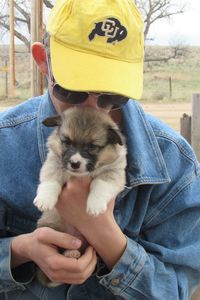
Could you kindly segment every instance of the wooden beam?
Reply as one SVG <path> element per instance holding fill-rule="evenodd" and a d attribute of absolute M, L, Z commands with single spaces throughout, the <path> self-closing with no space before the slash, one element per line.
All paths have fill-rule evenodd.
<path fill-rule="evenodd" d="M 43 30 L 43 1 L 41 0 L 32 0 L 31 3 L 31 45 L 35 42 L 42 42 Z M 31 55 L 31 96 L 37 96 L 43 94 L 44 80 L 42 73 L 38 70 L 37 66 L 34 60 Z"/>
<path fill-rule="evenodd" d="M 191 140 L 192 146 L 194 149 L 198 159 L 200 162 L 200 94 L 193 94 L 192 101 L 192 120 L 191 133 L 192 131 Z"/>
<path fill-rule="evenodd" d="M 191 116 L 190 116 L 185 113 L 184 113 L 181 119 L 180 120 L 180 132 L 183 137 L 191 144 Z"/>
<path fill-rule="evenodd" d="M 10 0 L 10 56 L 9 54 L 10 62 L 10 66 L 9 70 L 10 80 L 9 90 L 9 94 L 12 98 L 15 94 L 15 84 L 16 80 L 15 75 L 15 51 L 14 34 L 14 0 Z"/>

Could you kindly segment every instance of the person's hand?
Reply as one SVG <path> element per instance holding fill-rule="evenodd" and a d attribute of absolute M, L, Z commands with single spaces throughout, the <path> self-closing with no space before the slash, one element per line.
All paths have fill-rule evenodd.
<path fill-rule="evenodd" d="M 119 227 L 114 218 L 113 214 L 113 210 L 115 199 L 111 199 L 108 205 L 106 212 L 98 215 L 99 216 L 92 216 L 87 213 L 86 208 L 88 195 L 90 190 L 91 178 L 78 178 L 71 181 L 64 187 L 61 193 L 56 207 L 61 215 L 63 220 L 75 227 L 86 239 L 90 245 L 92 245 L 104 261 L 110 270 L 119 259 L 123 253 L 126 247 L 126 238 Z M 98 196 L 97 199 L 98 202 Z"/>
<path fill-rule="evenodd" d="M 77 178 L 72 180 L 68 182 L 66 186 L 64 186 L 61 193 L 59 197 L 59 201 L 57 202 L 56 207 L 58 209 L 59 213 L 66 222 L 70 224 L 83 233 L 85 227 L 89 227 L 104 220 L 105 218 L 109 218 L 113 219 L 113 211 L 115 199 L 111 199 L 108 205 L 106 212 L 97 216 L 94 216 L 87 213 L 86 208 L 87 204 L 87 200 L 90 189 L 91 178 L 87 177 L 82 178 Z M 98 197 L 97 200 L 98 202 Z M 103 222 L 102 225 L 103 227 Z"/>
<path fill-rule="evenodd" d="M 90 245 L 86 250 L 84 254 L 78 259 L 66 257 L 59 253 L 59 248 L 74 250 L 80 248 L 81 242 L 69 234 L 58 232 L 50 228 L 42 227 L 29 234 L 19 236 L 14 238 L 11 245 L 12 255 L 12 268 L 22 263 L 30 261 L 34 261 L 48 277 L 51 281 L 72 284 L 78 284 L 82 283 L 90 277 L 95 268 L 97 260 L 95 251 Z"/>

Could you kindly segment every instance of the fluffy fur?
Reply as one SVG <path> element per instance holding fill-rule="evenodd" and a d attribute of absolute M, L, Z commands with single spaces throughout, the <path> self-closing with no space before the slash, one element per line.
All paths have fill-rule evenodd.
<path fill-rule="evenodd" d="M 81 176 L 89 176 L 93 178 L 90 187 L 90 192 L 87 201 L 87 213 L 93 215 L 97 215 L 104 212 L 107 208 L 108 203 L 112 198 L 116 197 L 119 192 L 123 190 L 125 183 L 126 149 L 123 137 L 114 121 L 106 113 L 90 108 L 81 108 L 75 107 L 64 111 L 61 115 L 48 118 L 42 123 L 47 126 L 57 126 L 48 139 L 48 153 L 47 158 L 40 172 L 40 182 L 34 202 L 38 209 L 44 212 L 37 226 L 48 226 L 61 231 L 66 231 L 59 215 L 55 208 L 58 197 L 64 184 L 74 177 Z"/>

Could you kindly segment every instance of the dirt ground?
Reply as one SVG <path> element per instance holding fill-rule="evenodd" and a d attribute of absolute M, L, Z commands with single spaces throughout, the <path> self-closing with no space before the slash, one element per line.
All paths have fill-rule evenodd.
<path fill-rule="evenodd" d="M 148 103 L 144 102 L 146 103 L 142 103 L 142 106 L 145 111 L 157 117 L 166 123 L 171 127 L 178 131 L 180 131 L 180 120 L 184 113 L 191 115 L 192 107 L 192 106 L 190 102 L 174 103 Z"/>

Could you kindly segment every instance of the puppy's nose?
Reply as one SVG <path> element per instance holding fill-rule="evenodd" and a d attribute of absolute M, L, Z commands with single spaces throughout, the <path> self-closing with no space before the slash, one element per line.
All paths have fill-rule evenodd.
<path fill-rule="evenodd" d="M 70 164 L 73 169 L 79 169 L 81 164 L 81 162 L 79 161 L 76 162 L 70 161 Z"/>

